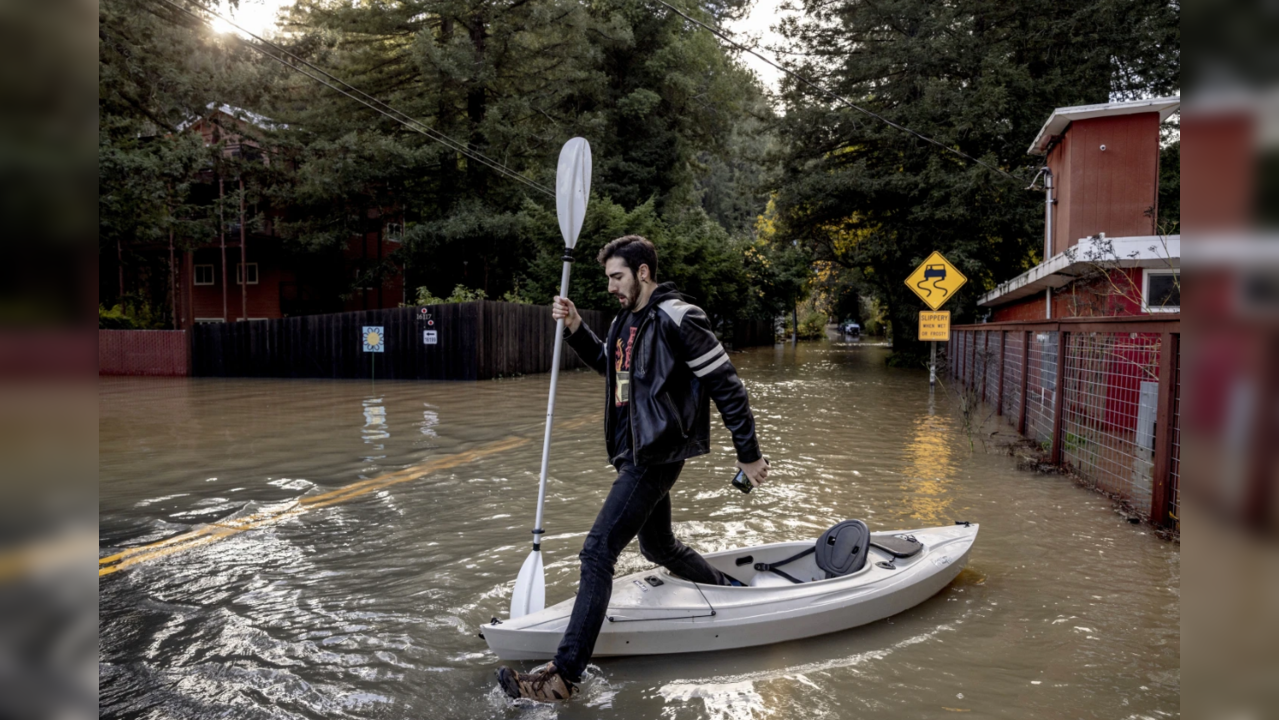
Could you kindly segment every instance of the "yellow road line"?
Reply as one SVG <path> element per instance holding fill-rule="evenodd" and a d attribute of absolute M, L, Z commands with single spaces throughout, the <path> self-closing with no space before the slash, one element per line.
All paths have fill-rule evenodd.
<path fill-rule="evenodd" d="M 430 474 L 469 463 L 490 455 L 515 449 L 531 442 L 530 438 L 511 436 L 470 450 L 434 458 L 424 463 L 373 478 L 363 480 L 320 494 L 304 497 L 289 506 L 261 511 L 241 518 L 212 524 L 156 542 L 128 549 L 100 559 L 99 577 L 105 576 L 132 566 L 212 543 L 231 536 L 300 515 L 311 509 L 337 504 L 398 484 L 420 479 Z M 596 418 L 587 417 L 558 425 L 558 429 L 565 430 L 580 427 Z"/>

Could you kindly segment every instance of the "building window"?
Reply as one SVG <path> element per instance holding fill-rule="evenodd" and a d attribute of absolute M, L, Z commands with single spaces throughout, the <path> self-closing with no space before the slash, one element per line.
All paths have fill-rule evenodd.
<path fill-rule="evenodd" d="M 199 324 L 220 323 L 224 322 L 224 319 L 220 317 L 212 318 L 202 318 L 198 317 L 194 319 L 195 323 Z"/>
<path fill-rule="evenodd" d="M 1147 312 L 1153 313 L 1162 312 L 1180 312 L 1180 269 L 1158 270 L 1147 270 L 1144 274 L 1143 301 L 1143 309 Z"/>
<path fill-rule="evenodd" d="M 214 265 L 210 264 L 194 265 L 194 285 L 213 285 L 215 281 L 214 278 Z"/>
<path fill-rule="evenodd" d="M 247 284 L 253 285 L 259 283 L 258 274 L 258 263 L 247 263 L 248 274 Z M 241 285 L 244 281 L 244 264 L 236 263 L 236 283 Z"/>

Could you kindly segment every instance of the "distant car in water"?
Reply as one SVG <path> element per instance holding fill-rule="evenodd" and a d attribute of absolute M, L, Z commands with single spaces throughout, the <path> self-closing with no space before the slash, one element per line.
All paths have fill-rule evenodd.
<path fill-rule="evenodd" d="M 856 337 L 860 337 L 861 333 L 861 327 L 858 323 L 851 321 L 847 321 L 841 325 L 841 332 L 845 335 Z"/>

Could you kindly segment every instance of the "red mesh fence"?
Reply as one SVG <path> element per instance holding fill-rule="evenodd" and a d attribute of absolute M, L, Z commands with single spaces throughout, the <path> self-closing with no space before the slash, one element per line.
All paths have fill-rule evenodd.
<path fill-rule="evenodd" d="M 1002 414 L 1015 423 L 1020 410 L 1022 362 L 1022 339 L 1024 331 L 1006 332 L 1003 341 L 1005 345 L 1004 364 L 1004 375 L 1002 395 L 999 399 L 1002 404 Z"/>
<path fill-rule="evenodd" d="M 986 331 L 979 331 L 974 335 L 973 362 L 973 367 L 970 376 L 970 382 L 977 399 L 981 399 L 987 362 L 986 343 Z"/>
<path fill-rule="evenodd" d="M 1036 332 L 1031 335 L 1028 347 L 1026 401 L 1026 435 L 1046 448 L 1051 442 L 1054 418 L 1058 346 L 1058 333 L 1054 331 Z"/>
<path fill-rule="evenodd" d="M 1000 391 L 1001 353 L 1004 332 L 1000 331 L 992 331 L 987 333 L 986 347 L 985 353 L 986 359 L 985 366 L 986 370 L 982 395 L 984 402 L 995 404 L 994 403 Z"/>
<path fill-rule="evenodd" d="M 1021 416 L 1024 382 L 1025 432 L 1050 456 L 1099 489 L 1124 498 L 1132 510 L 1147 516 L 1156 497 L 1167 506 L 1153 509 L 1162 525 L 1166 513 L 1179 533 L 1180 493 L 1180 342 L 1173 345 L 1178 354 L 1166 360 L 1169 370 L 1160 371 L 1165 337 L 1179 337 L 1179 322 L 1152 318 L 1142 321 L 1115 322 L 1078 320 L 1055 323 L 1027 323 L 1029 330 L 1010 323 L 1007 329 L 953 329 L 950 344 L 950 367 L 962 393 L 1000 408 L 1007 421 L 1015 425 Z M 1156 462 L 1156 453 L 1166 446 L 1167 475 L 1156 477 L 1165 465 Z M 1160 402 L 1167 402 L 1168 429 L 1159 427 Z"/>
<path fill-rule="evenodd" d="M 1151 333 L 1069 333 L 1067 344 L 1062 415 L 1062 461 L 1102 489 L 1130 500 L 1133 507 L 1144 512 L 1151 505 L 1155 444 L 1155 424 L 1158 408 L 1160 334 Z"/>
<path fill-rule="evenodd" d="M 98 363 L 99 375 L 169 376 L 189 376 L 189 343 L 185 331 L 147 330 L 98 330 Z"/>
<path fill-rule="evenodd" d="M 1170 497 L 1171 515 L 1178 533 L 1180 529 L 1180 505 L 1179 486 L 1180 464 L 1180 400 L 1181 378 L 1181 362 L 1180 343 L 1177 343 L 1178 352 L 1174 360 L 1174 380 L 1176 384 L 1172 413 L 1172 443 L 1170 463 Z"/>

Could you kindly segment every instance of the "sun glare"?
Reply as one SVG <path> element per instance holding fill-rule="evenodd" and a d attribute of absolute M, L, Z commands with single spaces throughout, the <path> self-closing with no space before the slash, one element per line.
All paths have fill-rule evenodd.
<path fill-rule="evenodd" d="M 234 24 L 255 35 L 262 36 L 273 34 L 277 15 L 286 0 L 241 0 L 234 9 L 224 0 L 218 3 L 216 13 L 230 19 Z M 219 34 L 239 33 L 232 24 L 219 18 L 213 18 L 211 24 L 212 29 Z"/>

